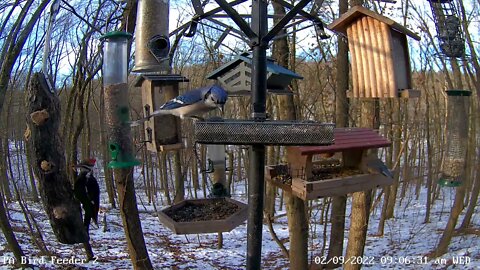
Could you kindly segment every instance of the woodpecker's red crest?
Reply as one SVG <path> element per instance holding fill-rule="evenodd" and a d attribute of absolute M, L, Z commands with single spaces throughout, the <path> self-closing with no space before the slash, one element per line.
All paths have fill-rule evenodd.
<path fill-rule="evenodd" d="M 85 159 L 77 165 L 73 166 L 76 168 L 82 168 L 90 170 L 92 170 L 96 162 L 96 159 L 94 158 L 88 158 L 86 159 Z"/>

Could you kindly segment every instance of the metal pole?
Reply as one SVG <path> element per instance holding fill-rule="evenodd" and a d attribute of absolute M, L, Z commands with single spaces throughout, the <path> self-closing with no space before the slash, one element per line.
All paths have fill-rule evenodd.
<path fill-rule="evenodd" d="M 248 202 L 249 206 L 247 234 L 247 269 L 261 269 L 261 255 L 263 215 L 264 179 L 265 153 L 265 145 L 251 145 L 250 152 L 250 161 Z M 253 50 L 251 87 L 252 91 L 252 105 L 253 111 L 252 116 L 255 121 L 264 121 L 266 118 L 265 110 L 266 106 L 266 74 L 266 50 L 268 44 L 264 43 L 262 39 L 267 32 L 267 1 L 263 0 L 253 0 L 252 11 L 252 21 L 251 25 L 253 30 L 256 35 L 251 41 L 251 45 Z"/>

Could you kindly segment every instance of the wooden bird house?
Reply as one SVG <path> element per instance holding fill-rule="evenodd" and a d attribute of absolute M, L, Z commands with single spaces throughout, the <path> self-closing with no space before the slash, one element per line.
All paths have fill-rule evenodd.
<path fill-rule="evenodd" d="M 360 6 L 355 6 L 329 25 L 330 29 L 347 34 L 350 53 L 353 87 L 349 97 L 362 98 L 382 98 L 405 97 L 413 97 L 418 96 L 418 91 L 412 90 L 411 67 L 410 67 L 407 37 L 408 36 L 418 41 L 420 37 L 411 31 L 392 20 Z"/>
<path fill-rule="evenodd" d="M 135 82 L 135 87 L 141 87 L 142 91 L 142 105 L 144 117 L 149 116 L 152 112 L 156 110 L 167 101 L 179 95 L 179 82 L 188 82 L 188 79 L 180 75 L 141 74 Z M 180 125 L 180 121 L 177 117 L 170 115 L 162 115 L 153 117 L 144 123 L 145 138 L 147 150 L 155 152 L 174 150 L 183 148 L 183 144 L 181 136 Z"/>

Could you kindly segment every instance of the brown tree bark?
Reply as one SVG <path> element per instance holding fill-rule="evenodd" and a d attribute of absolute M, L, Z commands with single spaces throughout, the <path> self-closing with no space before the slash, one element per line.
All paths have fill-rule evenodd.
<path fill-rule="evenodd" d="M 136 195 L 133 176 L 133 165 L 122 164 L 113 170 L 117 191 L 120 212 L 125 233 L 130 257 L 134 269 L 153 269 L 151 262 L 149 258 L 144 239 L 139 214 L 137 207 Z M 108 142 L 115 143 L 118 151 L 117 162 L 131 163 L 134 157 L 130 131 L 130 126 L 127 122 L 129 117 L 128 100 L 128 86 L 125 82 L 121 84 L 109 85 L 105 87 L 105 109 L 106 123 L 109 128 L 108 133 Z"/>
<path fill-rule="evenodd" d="M 306 213 L 305 202 L 291 193 L 285 192 L 284 194 L 287 207 L 287 213 L 290 237 L 290 248 L 289 253 L 290 265 L 290 269 L 308 269 L 308 225 Z M 295 120 L 296 118 L 295 106 L 293 96 L 289 95 L 285 96 L 279 95 L 277 99 L 279 111 L 279 116 L 281 120 Z M 288 68 L 288 57 L 289 53 L 288 42 L 286 37 L 274 41 L 273 53 L 273 57 L 278 61 L 279 65 L 282 65 Z M 282 5 L 272 1 L 275 15 L 281 16 L 274 18 L 278 19 L 285 14 L 285 10 Z"/>
<path fill-rule="evenodd" d="M 21 260 L 24 255 L 23 251 L 16 238 L 11 227 L 7 214 L 6 209 L 3 198 L 3 194 L 1 190 L 0 191 L 0 227 L 5 238 L 6 239 L 8 248 L 13 252 L 16 262 L 22 262 L 22 260 Z M 24 267 L 28 265 L 23 265 Z"/>
<path fill-rule="evenodd" d="M 60 121 L 60 107 L 58 97 L 50 92 L 46 83 L 45 77 L 40 73 L 36 73 L 32 77 L 26 96 L 27 117 L 26 117 L 28 128 L 30 132 L 29 142 L 32 148 L 32 167 L 39 182 L 39 189 L 41 196 L 42 202 L 49 218 L 54 234 L 59 242 L 67 244 L 81 243 L 88 242 L 88 235 L 83 225 L 81 217 L 80 205 L 78 201 L 74 199 L 73 192 L 71 185 L 67 178 L 63 142 L 58 132 Z"/>
<path fill-rule="evenodd" d="M 349 74 L 348 51 L 348 45 L 346 41 L 339 38 L 337 44 L 338 54 L 337 52 L 336 73 L 336 87 L 335 96 L 336 100 L 335 121 L 337 127 L 348 127 L 349 104 L 346 93 L 349 86 Z M 345 217 L 347 196 L 337 196 L 332 198 L 331 221 L 331 231 L 329 243 L 328 258 L 329 264 L 325 267 L 330 268 L 340 267 L 340 264 L 335 264 L 331 258 L 338 257 L 343 255 L 343 249 L 345 225 Z M 339 13 L 342 14 L 348 10 L 348 0 L 339 0 Z"/>

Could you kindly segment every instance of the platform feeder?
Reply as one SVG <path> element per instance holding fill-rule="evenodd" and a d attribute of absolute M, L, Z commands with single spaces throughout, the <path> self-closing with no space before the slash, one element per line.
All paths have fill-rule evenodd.
<path fill-rule="evenodd" d="M 337 196 L 355 192 L 368 190 L 373 188 L 387 186 L 393 184 L 393 179 L 378 173 L 372 173 L 366 166 L 367 152 L 371 149 L 386 147 L 392 145 L 389 141 L 378 134 L 373 130 L 365 128 L 336 128 L 334 133 L 335 142 L 331 145 L 319 146 L 287 146 L 288 160 L 287 164 L 266 167 L 266 180 L 274 185 L 287 191 L 304 200 L 311 200 L 323 197 Z"/>

